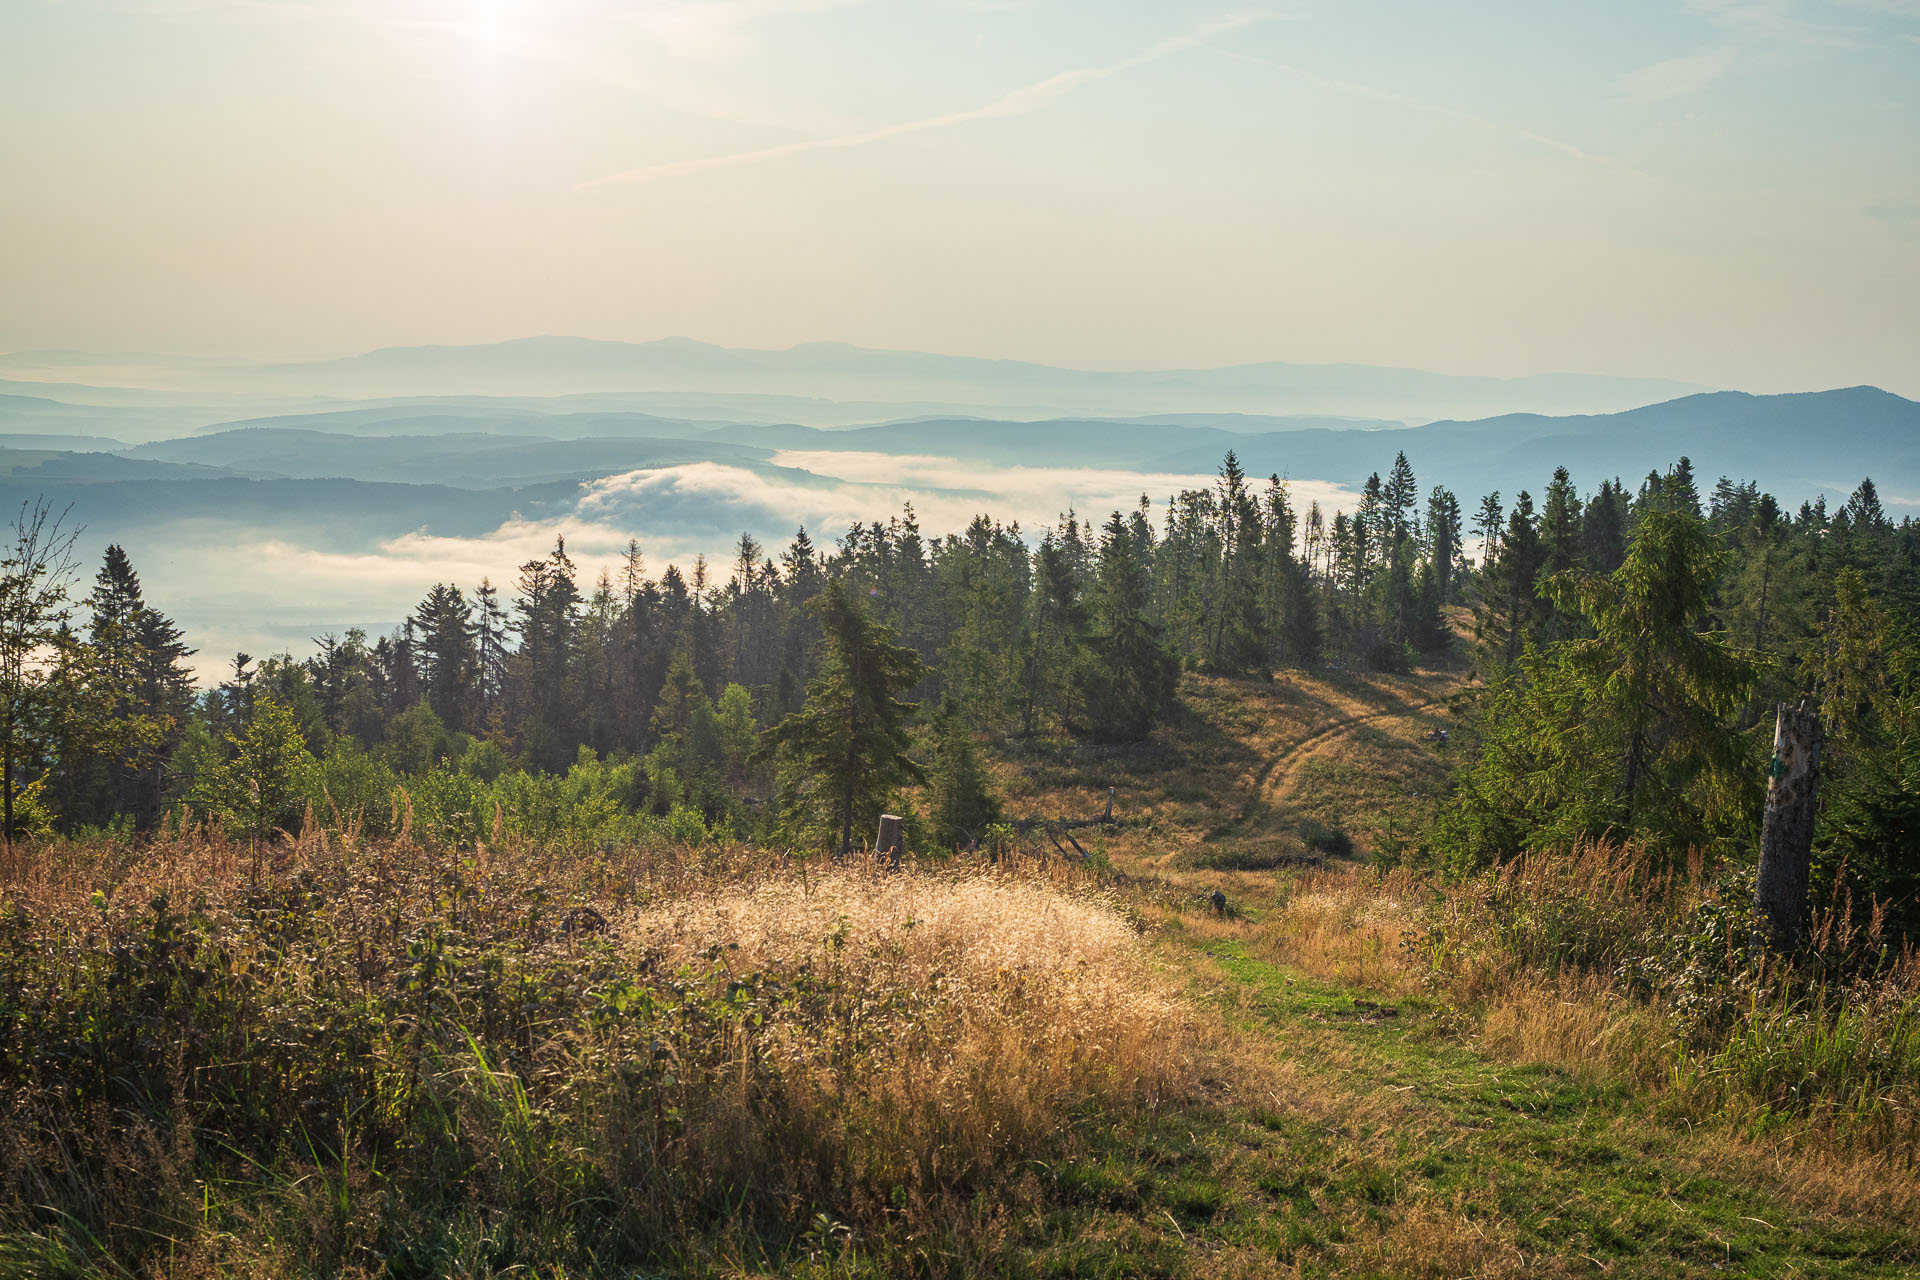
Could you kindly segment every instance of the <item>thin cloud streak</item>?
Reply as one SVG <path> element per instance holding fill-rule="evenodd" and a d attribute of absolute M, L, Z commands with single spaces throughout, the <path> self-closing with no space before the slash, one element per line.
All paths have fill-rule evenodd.
<path fill-rule="evenodd" d="M 1366 84 L 1329 77 L 1270 57 L 1232 52 L 1230 57 L 1274 68 L 1314 85 L 1346 94 L 1367 98 L 1530 142 L 1585 162 L 1609 167 L 1650 181 L 1652 176 L 1617 158 L 1589 151 L 1569 142 L 1520 126 L 1483 117 L 1470 112 L 1383 90 Z"/>
<path fill-rule="evenodd" d="M 577 190 L 650 181 L 751 164 L 822 150 L 855 148 L 900 137 L 985 120 L 1015 117 L 1041 110 L 1087 84 L 1102 80 L 1194 47 L 1227 32 L 1270 20 L 1270 14 L 1242 14 L 1207 23 L 1188 33 L 1164 39 L 1142 53 L 1099 67 L 1069 70 L 1016 89 L 983 106 L 837 136 L 809 139 L 753 150 L 646 166 L 577 184 Z"/>
<path fill-rule="evenodd" d="M 1647 104 L 1695 93 L 1725 76 L 1735 63 L 1738 52 L 1733 46 L 1724 46 L 1690 55 L 1664 60 L 1627 73 L 1615 82 L 1616 94 L 1629 102 Z"/>

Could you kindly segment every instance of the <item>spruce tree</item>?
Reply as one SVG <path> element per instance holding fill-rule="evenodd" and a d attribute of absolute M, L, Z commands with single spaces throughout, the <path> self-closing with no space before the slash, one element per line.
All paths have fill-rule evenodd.
<path fill-rule="evenodd" d="M 472 609 L 457 586 L 442 583 L 433 587 L 412 616 L 415 641 L 412 648 L 423 696 L 445 729 L 456 732 L 466 727 L 471 694 L 479 665 Z"/>
<path fill-rule="evenodd" d="M 1147 735 L 1173 697 L 1177 666 L 1148 610 L 1152 588 L 1148 568 L 1135 551 L 1136 544 L 1120 514 L 1115 512 L 1104 527 L 1093 594 L 1090 645 L 1094 659 L 1083 668 L 1082 687 L 1089 727 L 1095 737 L 1108 741 L 1136 740 Z"/>
<path fill-rule="evenodd" d="M 923 770 L 908 757 L 907 726 L 915 706 L 902 698 L 924 674 L 920 658 L 913 650 L 898 644 L 892 629 L 876 622 L 842 578 L 828 578 L 811 607 L 824 635 L 816 676 L 809 684 L 802 707 L 768 729 L 763 747 L 777 758 L 782 821 L 794 839 L 848 853 L 853 847 L 855 820 L 874 820 L 900 786 L 924 780 Z"/>
<path fill-rule="evenodd" d="M 579 740 L 577 720 L 579 710 L 573 663 L 580 598 L 571 561 L 562 540 L 547 557 L 522 564 L 514 622 L 521 641 L 512 661 L 512 685 L 517 714 L 515 726 L 525 757 L 534 767 L 556 771 L 565 769 L 574 757 Z"/>
<path fill-rule="evenodd" d="M 1477 510 L 1472 531 L 1482 544 L 1481 564 L 1483 568 L 1490 568 L 1497 558 L 1505 522 L 1504 510 L 1499 491 L 1495 490 L 1483 497 Z"/>
<path fill-rule="evenodd" d="M 1433 570 L 1439 601 L 1444 604 L 1453 600 L 1454 583 L 1461 556 L 1462 512 L 1459 500 L 1450 490 L 1436 485 L 1429 496 L 1426 524 L 1429 560 Z"/>
<path fill-rule="evenodd" d="M 1044 536 L 1034 559 L 1034 582 L 1031 597 L 1031 616 L 1023 641 L 1023 695 L 1021 713 L 1021 736 L 1030 738 L 1035 732 L 1037 717 L 1048 717 L 1063 726 L 1077 719 L 1072 701 L 1076 673 L 1081 663 L 1086 627 L 1080 584 L 1070 553 L 1050 535 Z"/>
<path fill-rule="evenodd" d="M 85 656 L 86 704 L 97 708 L 99 734 L 92 750 L 68 753 L 61 761 L 63 815 L 68 821 L 100 825 L 122 815 L 132 818 L 137 830 L 147 830 L 158 818 L 165 790 L 164 765 L 183 737 L 192 699 L 192 677 L 182 664 L 192 651 L 181 642 L 181 633 L 169 619 L 146 605 L 137 573 L 121 547 L 109 546 L 88 602 L 90 613 Z"/>
<path fill-rule="evenodd" d="M 1607 577 L 1574 571 L 1546 583 L 1558 604 L 1585 619 L 1592 637 L 1536 648 L 1529 642 L 1520 661 L 1496 680 L 1480 724 L 1478 757 L 1457 777 L 1454 798 L 1434 830 L 1435 845 L 1452 861 L 1470 865 L 1535 849 L 1564 848 L 1580 838 L 1639 836 L 1670 857 L 1729 840 L 1749 831 L 1759 801 L 1758 772 L 1746 758 L 1736 717 L 1753 687 L 1755 668 L 1750 657 L 1709 630 L 1710 590 L 1725 560 L 1701 517 L 1680 506 L 1660 501 L 1646 510 L 1621 568 Z"/>
<path fill-rule="evenodd" d="M 1595 572 L 1612 573 L 1625 559 L 1628 518 L 1628 501 L 1624 486 L 1617 480 L 1605 480 L 1587 504 L 1582 516 L 1582 533 L 1583 553 L 1587 566 Z"/>
<path fill-rule="evenodd" d="M 1519 660 L 1525 641 L 1532 635 L 1544 608 L 1536 590 L 1544 557 L 1535 523 L 1531 495 L 1523 489 L 1517 496 L 1495 558 L 1489 564 L 1483 580 L 1481 613 L 1478 624 L 1481 640 L 1499 664 L 1510 666 Z"/>
<path fill-rule="evenodd" d="M 945 704 L 934 721 L 934 756 L 927 780 L 934 837 L 942 849 L 970 848 L 977 843 L 989 826 L 1002 820 L 1001 804 L 964 720 Z"/>
<path fill-rule="evenodd" d="M 1415 514 L 1418 492 L 1414 474 L 1404 452 L 1399 451 L 1382 490 L 1381 501 L 1381 513 L 1386 540 L 1390 545 L 1415 536 Z"/>

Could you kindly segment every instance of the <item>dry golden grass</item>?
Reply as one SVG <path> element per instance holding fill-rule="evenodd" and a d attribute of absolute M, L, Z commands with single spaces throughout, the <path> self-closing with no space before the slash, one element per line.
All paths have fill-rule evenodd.
<path fill-rule="evenodd" d="M 1419 927 L 1417 896 L 1425 894 L 1422 880 L 1406 871 L 1396 871 L 1383 877 L 1344 865 L 1295 873 L 1284 880 L 1272 912 L 1254 936 L 1255 953 L 1326 982 L 1359 986 L 1394 995 L 1409 993 L 1420 988 L 1420 976 L 1405 958 L 1404 945 L 1409 934 Z"/>
<path fill-rule="evenodd" d="M 563 1260 L 571 1248 L 640 1261 L 690 1254 L 719 1271 L 797 1238 L 821 1211 L 875 1248 L 942 1241 L 927 1274 L 966 1274 L 966 1261 L 1006 1247 L 1007 1220 L 1045 1201 L 1031 1166 L 1075 1150 L 1077 1122 L 1121 1125 L 1160 1106 L 1203 1102 L 1226 1063 L 1118 898 L 1069 867 L 812 865 L 752 848 L 572 851 L 526 846 L 453 850 L 311 832 L 259 852 L 247 845 L 202 832 L 135 847 L 101 841 L 22 848 L 0 872 L 0 896 L 14 908 L 0 996 L 30 1008 L 45 1054 L 12 1063 L 0 1141 L 0 1247 L 55 1206 L 87 1231 L 149 1261 L 161 1249 L 175 1274 L 366 1268 L 382 1212 L 401 1211 L 417 1231 L 452 1222 L 451 1258 L 480 1255 L 502 1214 Z M 67 1006 L 76 1000 L 112 1021 L 104 1087 L 113 1110 L 72 1098 L 63 1065 L 89 1033 Z M 135 991 L 114 978 L 115 956 L 154 937 L 156 893 L 185 932 L 164 946 L 165 983 Z M 304 1118 L 339 1097 L 367 1097 L 350 1117 L 312 1130 Z M 197 1188 L 224 1188 L 213 1211 L 196 1208 Z M 574 905 L 597 911 L 580 930 L 564 926 Z M 328 1038 L 363 1046 L 346 1057 L 327 1051 Z"/>
<path fill-rule="evenodd" d="M 1111 894 L 987 866 L 889 871 L 874 863 L 856 863 L 809 875 L 782 874 L 714 884 L 631 908 L 615 922 L 616 938 L 636 964 L 658 971 L 721 964 L 736 980 L 763 973 L 804 979 L 846 994 L 836 1008 L 858 1026 L 865 1125 L 878 1125 L 866 1157 L 914 1171 L 917 1182 L 992 1167 L 1053 1133 L 1070 1107 L 1092 1100 L 1133 1108 L 1191 1095 L 1206 1055 L 1194 1013 L 1156 968 L 1150 951 Z M 780 1063 L 788 1088 L 841 1088 L 844 1082 L 816 1024 L 774 1021 L 756 1049 L 764 1061 Z"/>
<path fill-rule="evenodd" d="M 1525 1256 L 1496 1221 L 1482 1209 L 1476 1212 L 1460 1201 L 1448 1204 L 1422 1199 L 1395 1209 L 1381 1233 L 1369 1235 L 1340 1252 L 1341 1269 L 1348 1274 L 1403 1277 L 1409 1280 L 1503 1280 L 1507 1277 L 1544 1277 L 1577 1273 L 1565 1260 Z"/>

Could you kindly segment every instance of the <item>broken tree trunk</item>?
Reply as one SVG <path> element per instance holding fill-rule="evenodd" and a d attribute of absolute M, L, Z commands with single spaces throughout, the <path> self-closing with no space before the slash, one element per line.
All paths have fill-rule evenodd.
<path fill-rule="evenodd" d="M 899 867 L 904 847 L 902 817 L 883 813 L 880 817 L 875 847 L 875 856 L 886 855 L 890 868 Z"/>
<path fill-rule="evenodd" d="M 1770 945 L 1786 951 L 1799 942 L 1809 892 L 1810 852 L 1816 812 L 1816 788 L 1822 731 L 1817 714 L 1803 706 L 1796 708 L 1783 703 L 1778 706 L 1774 750 L 1764 816 L 1755 902 L 1764 919 Z"/>

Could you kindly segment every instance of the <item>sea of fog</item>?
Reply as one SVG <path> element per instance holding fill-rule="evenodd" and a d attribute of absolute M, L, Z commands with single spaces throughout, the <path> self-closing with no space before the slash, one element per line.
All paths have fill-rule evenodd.
<path fill-rule="evenodd" d="M 911 504 L 928 539 L 960 531 L 979 513 L 1019 525 L 1032 539 L 1070 510 L 1098 524 L 1113 510 L 1132 510 L 1144 494 L 1154 502 L 1156 527 L 1171 494 L 1214 483 L 1215 476 L 1095 468 L 995 467 L 940 457 L 848 452 L 788 452 L 763 471 L 707 462 L 627 472 L 583 484 L 569 511 L 537 519 L 512 518 L 478 537 L 447 537 L 421 531 L 347 550 L 319 545 L 215 518 L 155 526 L 126 541 L 151 603 L 174 618 L 198 652 L 193 664 L 204 685 L 223 677 L 234 653 L 307 655 L 316 637 L 358 626 L 378 635 L 396 627 L 435 582 L 449 582 L 469 591 L 486 578 L 510 597 L 520 564 L 544 555 L 563 537 L 586 592 L 602 571 L 616 572 L 630 539 L 637 539 L 653 577 L 675 563 L 687 574 L 703 554 L 716 584 L 725 580 L 741 532 L 751 533 L 775 557 L 802 524 L 825 551 L 855 522 L 884 521 Z M 1330 483 L 1297 480 L 1289 486 L 1299 510 L 1315 500 L 1330 508 L 1347 505 L 1353 495 Z M 91 558 L 98 552 L 84 537 L 80 545 Z"/>

